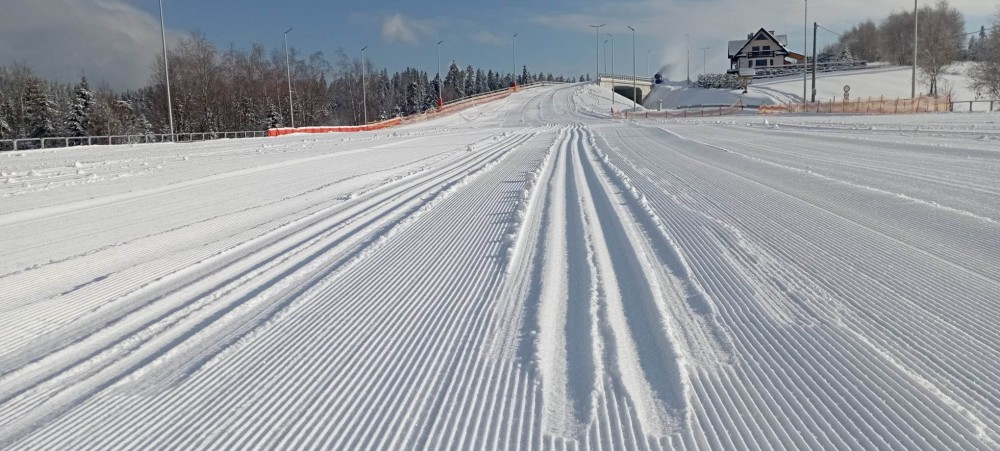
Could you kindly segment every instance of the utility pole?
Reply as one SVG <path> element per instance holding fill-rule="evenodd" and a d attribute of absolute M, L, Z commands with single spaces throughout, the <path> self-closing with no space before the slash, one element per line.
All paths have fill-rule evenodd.
<path fill-rule="evenodd" d="M 817 64 L 817 41 L 818 23 L 814 22 L 813 56 L 812 75 L 812 91 L 811 102 L 816 103 L 816 98 L 817 93 L 816 86 Z"/>
<path fill-rule="evenodd" d="M 651 50 L 648 50 L 647 48 L 646 55 L 646 76 L 648 76 L 650 75 L 649 64 L 649 55 Z"/>
<path fill-rule="evenodd" d="M 600 62 L 600 50 L 599 29 L 607 24 L 602 24 L 600 25 L 589 25 L 595 29 L 595 41 L 596 45 L 595 47 L 595 51 L 597 62 L 595 70 L 595 74 L 597 74 L 596 80 L 599 84 Z"/>
<path fill-rule="evenodd" d="M 284 47 L 286 59 L 286 70 L 288 85 L 289 99 L 290 115 L 291 127 L 295 129 L 294 118 L 294 111 L 292 97 L 292 88 L 290 74 L 290 67 L 288 50 L 287 41 L 287 34 L 292 31 L 293 28 L 289 28 L 284 34 Z"/>
<path fill-rule="evenodd" d="M 916 76 L 917 68 L 918 46 L 918 23 L 919 21 L 917 0 L 914 0 L 914 30 L 913 53 L 913 60 L 911 84 L 911 98 L 916 98 Z"/>
<path fill-rule="evenodd" d="M 518 36 L 518 32 L 512 35 L 512 57 L 513 71 L 512 75 L 513 79 L 513 86 L 516 90 L 517 86 L 517 82 L 516 61 L 516 37 Z"/>
<path fill-rule="evenodd" d="M 633 88 L 632 92 L 633 102 L 633 112 L 635 112 L 637 108 L 637 101 L 636 88 L 637 88 L 636 81 L 636 62 L 635 39 L 635 29 L 631 26 L 626 26 L 632 31 L 633 63 Z"/>
<path fill-rule="evenodd" d="M 607 58 L 607 43 L 610 41 L 606 39 L 603 43 L 604 51 L 604 73 L 608 73 L 608 66 L 607 68 L 608 63 Z"/>
<path fill-rule="evenodd" d="M 362 81 L 363 95 L 364 124 L 367 125 L 368 121 L 366 101 L 366 66 L 364 53 L 368 46 L 366 46 L 361 49 Z"/>
<path fill-rule="evenodd" d="M 803 58 L 802 64 L 803 70 L 803 92 L 802 101 L 804 105 L 807 100 L 807 86 L 808 68 L 807 59 L 808 37 L 807 33 L 808 27 L 808 0 L 805 0 L 804 27 L 804 35 Z"/>
<path fill-rule="evenodd" d="M 171 141 L 175 140 L 172 110 L 172 105 L 170 87 L 169 67 L 167 53 L 167 47 L 165 39 L 165 31 L 163 11 L 162 0 L 160 0 L 159 4 L 161 23 L 161 37 L 162 39 L 165 75 L 168 109 L 168 113 L 170 130 Z"/>
<path fill-rule="evenodd" d="M 613 103 L 612 111 L 616 103 L 615 92 L 614 60 L 614 38 L 613 34 L 607 33 L 611 40 L 611 74 L 610 74 L 612 82 L 612 91 L 611 96 Z"/>
<path fill-rule="evenodd" d="M 441 85 L 442 80 L 440 76 L 441 70 L 441 64 L 440 47 L 444 40 L 440 40 L 442 41 L 437 42 L 437 51 L 438 63 L 437 80 L 438 102 L 438 108 L 443 108 L 443 101 Z"/>

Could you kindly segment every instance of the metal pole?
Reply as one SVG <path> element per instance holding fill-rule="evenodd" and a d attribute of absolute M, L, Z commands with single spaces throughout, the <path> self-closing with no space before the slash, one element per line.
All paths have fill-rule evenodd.
<path fill-rule="evenodd" d="M 615 92 L 614 60 L 614 38 L 613 34 L 607 34 L 611 39 L 611 75 L 610 73 L 612 84 L 612 91 L 611 96 L 613 103 L 612 111 L 616 103 Z"/>
<path fill-rule="evenodd" d="M 292 96 L 292 88 L 290 74 L 290 68 L 287 44 L 287 34 L 292 31 L 293 28 L 289 28 L 284 34 L 284 47 L 286 59 L 286 68 L 288 84 L 289 97 L 290 119 L 292 128 L 295 128 L 294 117 L 294 112 Z"/>
<path fill-rule="evenodd" d="M 595 43 L 597 44 L 595 47 L 595 51 L 597 62 L 595 69 L 597 77 L 595 77 L 595 81 L 599 83 L 600 63 L 600 50 L 599 29 L 607 24 L 602 24 L 600 25 L 589 25 L 595 29 Z"/>
<path fill-rule="evenodd" d="M 807 56 L 806 56 L 808 45 L 808 36 L 807 32 L 808 28 L 808 0 L 805 0 L 804 27 L 804 34 L 803 59 L 802 63 L 803 71 L 803 94 L 802 99 L 803 105 L 807 100 L 808 73 L 807 64 Z"/>
<path fill-rule="evenodd" d="M 441 67 L 440 46 L 443 42 L 443 39 L 437 43 L 437 53 L 438 61 L 437 80 L 438 102 L 438 106 L 440 109 L 443 105 L 443 99 L 441 87 L 441 79 L 440 75 L 441 71 Z"/>
<path fill-rule="evenodd" d="M 167 47 L 165 39 L 165 31 L 163 11 L 162 0 L 160 0 L 159 3 L 161 23 L 161 34 L 163 50 L 164 64 L 166 84 L 168 111 L 171 141 L 175 140 L 172 110 L 172 105 L 169 76 L 169 67 L 167 53 Z"/>
<path fill-rule="evenodd" d="M 811 102 L 815 103 L 817 91 L 816 90 L 817 60 L 817 45 L 816 41 L 818 29 L 818 23 L 814 22 L 813 54 L 812 77 L 812 89 Z"/>
<path fill-rule="evenodd" d="M 607 49 L 607 45 L 609 41 L 607 38 L 603 43 L 604 61 L 604 69 L 603 73 L 608 73 L 608 66 Z"/>
<path fill-rule="evenodd" d="M 703 47 L 705 48 L 700 48 L 703 52 L 703 69 L 702 74 L 707 75 L 707 50 L 711 49 L 711 47 Z"/>
<path fill-rule="evenodd" d="M 367 45 L 361 49 L 362 80 L 363 90 L 363 100 L 364 120 L 364 124 L 367 125 L 368 121 L 367 113 L 366 98 L 366 73 L 365 60 L 364 53 L 367 48 Z"/>
<path fill-rule="evenodd" d="M 516 60 L 516 37 L 518 36 L 518 32 L 512 35 L 512 66 L 513 71 L 512 73 L 513 80 L 513 85 L 516 89 L 517 85 Z"/>
<path fill-rule="evenodd" d="M 647 50 L 646 53 L 646 73 L 645 71 L 647 78 L 650 74 L 649 65 L 649 55 L 651 50 Z"/>
<path fill-rule="evenodd" d="M 633 63 L 633 89 L 632 93 L 633 101 L 633 112 L 637 110 L 636 87 L 637 89 L 636 80 L 636 63 L 635 40 L 635 29 L 631 26 L 626 26 L 632 31 Z"/>
<path fill-rule="evenodd" d="M 913 53 L 912 78 L 911 79 L 911 98 L 916 98 L 916 75 L 917 67 L 918 45 L 918 20 L 919 22 L 917 0 L 914 0 L 914 30 Z"/>
<path fill-rule="evenodd" d="M 687 39 L 687 83 L 690 87 L 691 82 L 690 75 L 690 38 L 689 34 L 685 34 L 685 35 Z"/>

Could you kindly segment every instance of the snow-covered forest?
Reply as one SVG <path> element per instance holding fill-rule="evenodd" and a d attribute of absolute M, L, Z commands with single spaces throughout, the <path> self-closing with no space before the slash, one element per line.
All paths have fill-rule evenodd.
<path fill-rule="evenodd" d="M 282 49 L 267 50 L 257 43 L 247 48 L 219 48 L 202 33 L 193 33 L 169 49 L 170 75 L 175 127 L 176 133 L 257 130 L 290 125 L 285 55 Z M 151 73 L 149 83 L 142 89 L 118 92 L 103 83 L 95 83 L 84 76 L 76 83 L 52 82 L 36 76 L 28 65 L 19 62 L 0 67 L 0 139 L 103 135 L 165 133 L 169 130 L 165 81 L 162 57 L 151 58 Z M 354 125 L 364 121 L 363 104 L 367 104 L 369 120 L 419 113 L 434 106 L 437 100 L 438 74 L 410 67 L 394 73 L 379 67 L 370 58 L 365 61 L 364 79 L 367 89 L 367 103 L 362 100 L 362 61 L 337 50 L 331 63 L 321 51 L 307 55 L 289 47 L 295 126 Z M 446 101 L 512 86 L 512 76 L 509 72 L 469 66 L 463 68 L 451 61 L 443 66 L 441 96 Z M 542 73 L 533 74 L 524 65 L 517 79 L 519 84 L 542 80 L 553 81 L 573 81 L 589 79 L 589 75 L 571 79 Z"/>

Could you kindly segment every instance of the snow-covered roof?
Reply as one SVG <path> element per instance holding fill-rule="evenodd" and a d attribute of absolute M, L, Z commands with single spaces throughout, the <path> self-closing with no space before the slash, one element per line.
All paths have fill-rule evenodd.
<path fill-rule="evenodd" d="M 729 41 L 728 46 L 728 54 L 731 59 L 734 56 L 759 34 L 763 32 L 767 36 L 772 38 L 781 46 L 783 50 L 787 52 L 788 39 L 787 35 L 776 35 L 762 27 L 761 29 L 751 35 L 748 39 Z"/>

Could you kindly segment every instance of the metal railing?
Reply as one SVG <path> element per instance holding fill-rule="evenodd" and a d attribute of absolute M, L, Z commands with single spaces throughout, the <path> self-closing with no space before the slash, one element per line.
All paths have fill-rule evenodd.
<path fill-rule="evenodd" d="M 964 107 L 960 110 L 957 109 L 958 105 L 962 105 L 969 104 L 968 112 L 992 112 L 997 111 L 996 107 L 1000 105 L 1000 100 L 976 100 L 972 101 L 951 101 L 951 112 L 965 112 Z M 989 109 L 975 110 L 973 106 L 979 104 L 989 104 Z"/>
<path fill-rule="evenodd" d="M 638 82 L 644 82 L 652 84 L 653 83 L 653 79 L 649 77 L 636 76 L 620 74 L 612 74 L 602 73 L 598 75 L 598 79 L 611 79 L 627 81 L 632 81 L 633 79 Z"/>
<path fill-rule="evenodd" d="M 37 149 L 62 148 L 83 146 L 102 145 L 121 145 L 159 143 L 174 141 L 175 142 L 195 142 L 222 139 L 236 139 L 266 137 L 266 131 L 238 131 L 234 132 L 175 133 L 171 141 L 171 134 L 123 135 L 90 136 L 84 137 L 63 137 L 29 138 L 0 140 L 0 151 L 15 151 Z"/>

